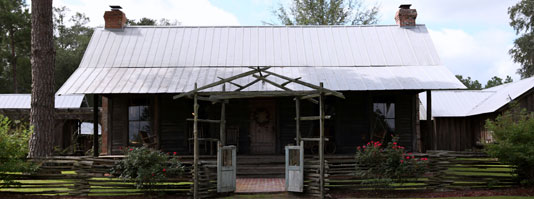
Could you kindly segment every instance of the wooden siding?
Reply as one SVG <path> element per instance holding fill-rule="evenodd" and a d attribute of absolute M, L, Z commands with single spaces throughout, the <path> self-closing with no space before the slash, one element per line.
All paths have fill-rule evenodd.
<path fill-rule="evenodd" d="M 122 147 L 126 147 L 128 142 L 128 97 L 124 95 L 113 95 L 108 103 L 111 107 L 111 112 L 110 116 L 111 124 L 110 128 L 111 148 L 111 154 L 120 154 L 123 152 L 118 148 Z"/>
<path fill-rule="evenodd" d="M 340 99 L 336 99 L 335 106 L 335 116 L 333 119 L 335 123 L 335 127 L 336 135 L 335 133 L 336 153 L 354 153 L 357 146 L 361 145 L 369 140 L 370 132 L 370 123 L 372 119 L 369 117 L 372 110 L 372 104 L 370 100 L 370 92 L 361 92 L 359 93 L 345 93 L 346 99 L 344 100 Z"/>
<path fill-rule="evenodd" d="M 159 144 L 161 149 L 166 152 L 177 152 L 182 154 L 189 152 L 188 134 L 187 129 L 186 118 L 192 118 L 193 107 L 191 101 L 186 99 L 174 100 L 172 99 L 172 95 L 164 95 L 159 97 L 159 125 Z"/>
<path fill-rule="evenodd" d="M 407 151 L 411 151 L 414 147 L 413 142 L 414 144 L 415 128 L 415 113 L 416 115 L 415 108 L 415 94 L 401 94 L 396 96 L 395 113 L 395 127 L 397 135 L 399 135 L 399 144 L 406 147 Z"/>

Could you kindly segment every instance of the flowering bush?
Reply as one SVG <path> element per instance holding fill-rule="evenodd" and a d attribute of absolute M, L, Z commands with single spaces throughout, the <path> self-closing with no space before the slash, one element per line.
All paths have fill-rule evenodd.
<path fill-rule="evenodd" d="M 112 170 L 110 173 L 126 181 L 131 181 L 135 182 L 137 188 L 149 190 L 152 190 L 155 184 L 163 180 L 168 177 L 174 177 L 182 174 L 184 169 L 175 152 L 171 156 L 168 152 L 167 154 L 151 149 L 143 147 L 137 148 L 129 148 L 125 149 L 126 158 L 122 159 Z"/>
<path fill-rule="evenodd" d="M 395 182 L 403 183 L 408 179 L 421 177 L 428 169 L 428 158 L 416 158 L 412 153 L 406 153 L 404 147 L 398 145 L 397 143 L 398 137 L 394 137 L 387 145 L 384 145 L 380 142 L 370 142 L 365 145 L 357 147 L 356 159 L 357 165 L 356 167 L 357 173 L 360 177 L 371 180 L 364 181 L 364 183 L 369 183 L 387 186 Z"/>
<path fill-rule="evenodd" d="M 504 163 L 513 165 L 515 170 L 514 170 L 522 184 L 530 185 L 534 185 L 534 117 L 534 113 L 528 113 L 524 110 L 519 110 L 516 104 L 511 105 L 511 110 L 505 112 L 493 121 L 488 120 L 486 123 L 486 128 L 491 132 L 495 142 L 485 145 L 486 151 L 491 156 L 497 158 Z"/>
<path fill-rule="evenodd" d="M 6 117 L 0 114 L 0 182 L 2 181 L 6 184 L 14 183 L 13 179 L 8 175 L 3 175 L 4 173 L 9 172 L 31 172 L 37 168 L 30 162 L 26 161 L 26 157 L 28 152 L 28 141 L 32 132 L 32 128 L 25 122 L 18 121 L 13 121 L 13 122 Z"/>

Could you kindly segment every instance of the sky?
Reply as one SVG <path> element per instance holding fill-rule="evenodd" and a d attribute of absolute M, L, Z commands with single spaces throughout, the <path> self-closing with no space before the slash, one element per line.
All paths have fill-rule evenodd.
<path fill-rule="evenodd" d="M 507 51 L 513 46 L 513 42 L 516 37 L 515 32 L 509 25 L 508 7 L 515 4 L 520 0 L 449 0 L 445 1 L 437 0 L 363 0 L 366 6 L 378 5 L 380 9 L 380 19 L 378 24 L 385 25 L 395 24 L 394 15 L 400 4 L 412 4 L 412 8 L 418 11 L 417 24 L 425 24 L 429 31 L 442 62 L 446 66 L 455 74 L 467 76 L 480 81 L 483 85 L 493 76 L 505 77 L 509 74 L 515 81 L 521 78 L 515 73 L 520 66 L 513 62 Z M 273 17 L 272 10 L 282 4 L 287 5 L 291 0 L 148 0 L 54 0 L 54 7 L 65 6 L 73 13 L 78 12 L 84 13 L 91 19 L 90 26 L 104 26 L 103 13 L 109 9 L 108 5 L 121 5 L 128 19 L 138 19 L 142 17 L 158 19 L 165 18 L 179 21 L 183 25 L 229 25 L 264 25 L 264 22 L 276 22 L 276 18 Z"/>

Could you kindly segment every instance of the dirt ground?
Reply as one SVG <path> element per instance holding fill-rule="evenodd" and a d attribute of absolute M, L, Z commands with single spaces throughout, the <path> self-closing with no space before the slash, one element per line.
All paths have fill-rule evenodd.
<path fill-rule="evenodd" d="M 477 197 L 500 196 L 529 196 L 534 197 L 534 188 L 509 188 L 507 189 L 481 190 L 449 191 L 445 192 L 400 191 L 383 192 L 367 191 L 334 190 L 329 193 L 332 198 L 428 198 L 451 197 Z M 50 199 L 54 198 L 67 199 L 80 199 L 84 198 L 95 199 L 144 199 L 148 198 L 159 199 L 173 199 L 184 198 L 186 197 L 181 197 L 169 195 L 161 196 L 147 196 L 143 195 L 139 196 L 92 196 L 88 197 L 78 196 L 44 196 L 12 194 L 0 194 L 0 198 L 29 199 Z M 276 193 L 268 194 L 259 193 L 257 194 L 241 194 L 226 196 L 222 198 L 309 198 L 304 195 L 283 193 Z"/>

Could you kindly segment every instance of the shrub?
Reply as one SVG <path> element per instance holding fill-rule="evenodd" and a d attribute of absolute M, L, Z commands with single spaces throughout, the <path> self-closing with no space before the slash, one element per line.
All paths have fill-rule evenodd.
<path fill-rule="evenodd" d="M 153 190 L 155 184 L 169 177 L 175 177 L 181 175 L 184 169 L 175 152 L 172 156 L 155 150 L 143 147 L 135 148 L 132 148 L 125 149 L 126 157 L 123 159 L 112 169 L 111 174 L 112 174 L 126 181 L 135 182 L 136 187 L 140 189 Z"/>
<path fill-rule="evenodd" d="M 521 182 L 525 183 L 534 184 L 534 117 L 534 113 L 529 114 L 524 110 L 519 111 L 516 105 L 512 105 L 512 108 L 496 118 L 494 121 L 488 120 L 486 123 L 486 128 L 491 132 L 495 142 L 486 145 L 485 148 L 487 153 L 491 156 L 497 158 L 502 162 L 508 164 L 512 165 L 516 168 L 514 170 Z"/>
<path fill-rule="evenodd" d="M 7 172 L 28 172 L 33 170 L 34 166 L 30 162 L 26 161 L 26 157 L 28 153 L 28 141 L 32 132 L 32 130 L 27 123 L 22 122 L 17 120 L 13 122 L 7 117 L 0 115 L 0 162 L 1 160 L 0 169 L 0 174 L 4 174 Z M 6 184 L 13 183 L 12 179 L 9 178 L 9 175 L 0 175 L 0 180 L 7 182 Z"/>
<path fill-rule="evenodd" d="M 428 169 L 428 158 L 416 158 L 410 153 L 405 153 L 404 147 L 398 145 L 397 142 L 398 138 L 396 136 L 384 146 L 381 142 L 370 142 L 365 145 L 357 147 L 356 160 L 357 164 L 356 169 L 357 170 L 356 174 L 365 179 L 362 183 L 377 186 L 382 186 L 386 187 L 395 182 L 402 183 L 411 178 L 417 178 L 422 176 Z"/>

